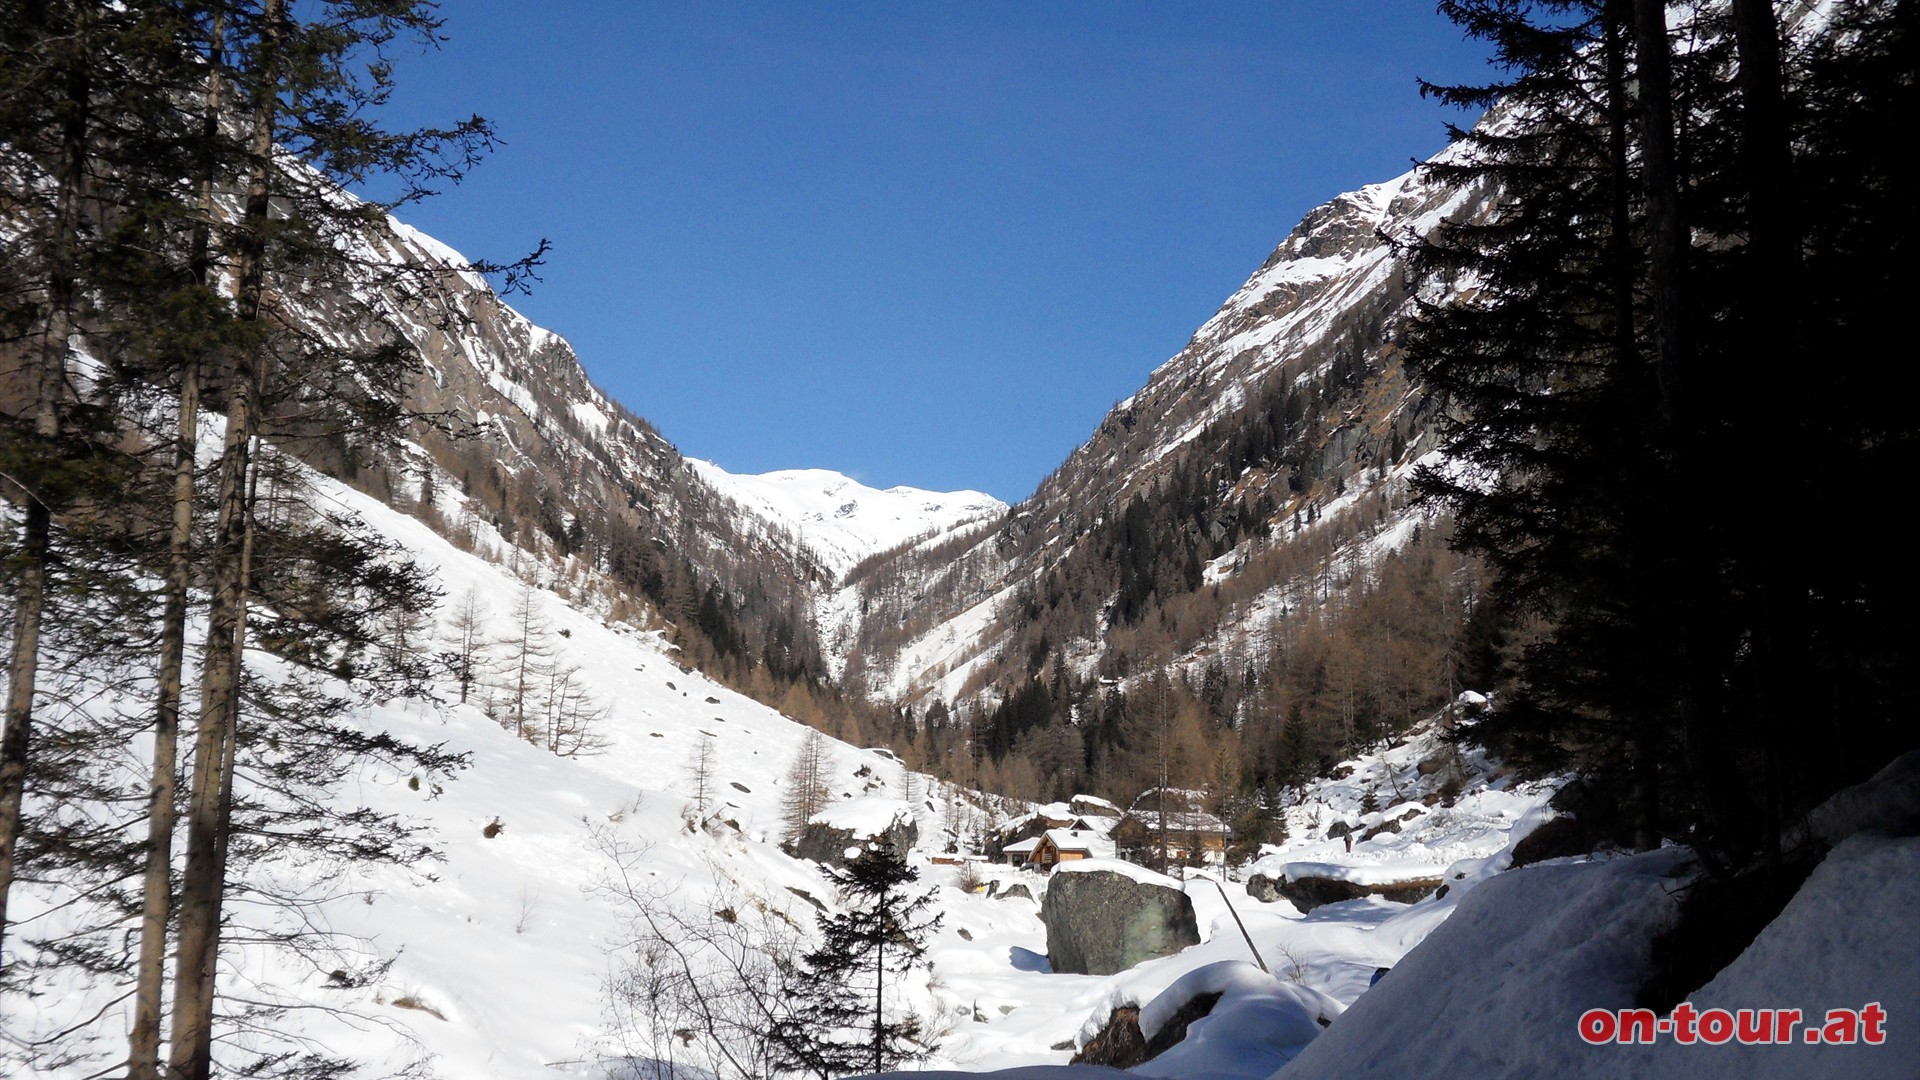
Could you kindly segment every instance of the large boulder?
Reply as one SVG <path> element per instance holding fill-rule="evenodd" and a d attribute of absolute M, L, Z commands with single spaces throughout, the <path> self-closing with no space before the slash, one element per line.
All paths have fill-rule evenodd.
<path fill-rule="evenodd" d="M 1414 903 L 1431 895 L 1443 884 L 1440 878 L 1396 868 L 1309 862 L 1284 862 L 1272 858 L 1260 861 L 1246 883 L 1247 892 L 1254 899 L 1269 903 L 1285 899 L 1304 913 L 1322 905 L 1369 897 L 1376 897 L 1399 903 Z"/>
<path fill-rule="evenodd" d="M 1117 862 L 1114 869 L 1060 870 L 1049 883 L 1040 914 L 1047 929 L 1048 957 L 1053 972 L 1103 975 L 1120 972 L 1150 959 L 1173 954 L 1200 941 L 1192 902 L 1173 881 Z"/>
<path fill-rule="evenodd" d="M 1283 898 L 1279 888 L 1284 881 L 1284 877 L 1271 877 L 1262 873 L 1254 873 L 1247 879 L 1245 886 L 1249 896 L 1258 901 L 1266 903 L 1273 903 Z"/>
<path fill-rule="evenodd" d="M 1305 875 L 1280 881 L 1276 891 L 1303 913 L 1321 905 L 1368 897 L 1376 897 L 1394 902 L 1411 904 L 1432 895 L 1443 883 L 1439 878 L 1424 878 L 1376 882 L 1345 880 L 1337 878 Z"/>
<path fill-rule="evenodd" d="M 899 799 L 861 798 L 834 804 L 813 817 L 799 834 L 781 845 L 793 857 L 842 868 L 848 861 L 847 853 L 872 838 L 889 842 L 900 852 L 911 850 L 918 838 L 917 826 L 907 805 Z"/>

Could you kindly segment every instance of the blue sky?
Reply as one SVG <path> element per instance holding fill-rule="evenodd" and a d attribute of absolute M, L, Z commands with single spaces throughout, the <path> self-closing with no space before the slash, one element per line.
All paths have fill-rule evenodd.
<path fill-rule="evenodd" d="M 1019 500 L 1210 316 L 1308 209 L 1340 192 L 1394 176 L 1443 145 L 1445 112 L 1418 97 L 1414 78 L 1478 78 L 1481 52 L 1422 0 L 1235 3 L 683 3 L 457 0 L 441 6 L 450 40 L 437 52 L 401 60 L 393 124 L 484 114 L 507 143 L 465 182 L 403 216 L 473 257 L 512 258 L 546 236 L 555 246 L 535 292 L 512 302 L 532 319 L 570 339 L 596 383 L 656 425 L 684 452 L 738 472 L 825 466 L 879 487 L 975 488 Z"/>

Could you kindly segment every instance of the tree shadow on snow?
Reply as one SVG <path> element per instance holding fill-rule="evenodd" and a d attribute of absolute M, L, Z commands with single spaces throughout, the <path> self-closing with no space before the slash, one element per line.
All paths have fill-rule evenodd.
<path fill-rule="evenodd" d="M 599 1064 L 606 1080 L 719 1080 L 713 1072 L 682 1062 L 672 1062 L 658 1059 L 629 1056 L 616 1058 L 602 1058 Z"/>

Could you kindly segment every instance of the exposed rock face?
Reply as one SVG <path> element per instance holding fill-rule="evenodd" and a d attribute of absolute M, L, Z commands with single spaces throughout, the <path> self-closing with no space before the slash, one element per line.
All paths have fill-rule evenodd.
<path fill-rule="evenodd" d="M 1129 1069 L 1157 1057 L 1182 1041 L 1193 1023 L 1208 1016 L 1221 997 L 1221 993 L 1203 993 L 1190 999 L 1160 1027 L 1151 1040 L 1145 1039 L 1139 1024 L 1140 1008 L 1133 1006 L 1122 1006 L 1112 1011 L 1106 1024 L 1071 1060 L 1070 1064 L 1102 1065 L 1118 1069 Z"/>
<path fill-rule="evenodd" d="M 1537 827 L 1514 846 L 1511 867 L 1520 867 L 1558 857 L 1584 854 L 1594 849 L 1601 839 L 1593 834 L 1578 818 L 1563 814 Z"/>
<path fill-rule="evenodd" d="M 996 899 L 1007 899 L 1019 897 L 1031 900 L 1032 896 L 1031 892 L 1025 884 L 1015 883 L 1007 886 L 997 894 Z"/>
<path fill-rule="evenodd" d="M 1119 1069 L 1128 1069 L 1147 1060 L 1146 1043 L 1138 1022 L 1139 1008 L 1135 1006 L 1124 1006 L 1113 1010 L 1102 1030 L 1074 1055 L 1069 1064 L 1099 1065 Z"/>
<path fill-rule="evenodd" d="M 1113 974 L 1150 959 L 1172 954 L 1200 942 L 1192 901 L 1177 888 L 1136 880 L 1119 872 L 1096 870 L 1056 874 L 1048 886 L 1040 915 L 1047 928 L 1048 958 L 1054 973 Z"/>
<path fill-rule="evenodd" d="M 809 823 L 800 835 L 782 845 L 782 849 L 795 858 L 809 860 L 836 867 L 843 867 L 847 864 L 846 851 L 857 844 L 873 837 L 858 837 L 851 831 L 816 821 Z M 909 816 L 901 815 L 876 837 L 892 843 L 900 851 L 911 850 L 918 837 L 917 826 Z"/>
<path fill-rule="evenodd" d="M 1410 808 L 1400 816 L 1382 822 L 1364 833 L 1361 840 L 1371 840 L 1385 833 L 1399 833 L 1404 823 L 1422 815 L 1423 811 L 1417 808 Z"/>
<path fill-rule="evenodd" d="M 1191 998 L 1164 1022 L 1146 1046 L 1145 1059 L 1150 1060 L 1165 1052 L 1183 1040 L 1192 1024 L 1208 1016 L 1223 995 L 1216 992 L 1199 994 Z"/>
<path fill-rule="evenodd" d="M 1250 876 L 1245 884 L 1248 895 L 1261 902 L 1270 903 L 1283 899 L 1279 887 L 1281 880 L 1257 873 Z"/>
<path fill-rule="evenodd" d="M 1287 506 L 1327 505 L 1335 486 L 1366 488 L 1404 473 L 1379 466 L 1403 464 L 1431 448 L 1431 426 L 1440 414 L 1409 376 L 1392 342 L 1412 303 L 1400 238 L 1426 232 L 1442 219 L 1475 217 L 1492 204 L 1493 195 L 1450 188 L 1418 171 L 1338 197 L 1310 213 L 1249 279 L 1138 392 L 1117 403 L 1087 440 L 1018 507 L 992 527 L 955 535 L 936 566 L 911 547 L 867 567 L 844 587 L 858 590 L 858 602 L 841 606 L 857 619 L 833 645 L 852 658 L 867 687 L 902 701 L 937 685 L 951 699 L 964 666 L 968 686 L 994 686 L 1017 677 L 1026 654 L 1006 628 L 981 631 L 963 619 L 982 604 L 1005 605 L 1000 582 L 1105 573 L 1104 555 L 1129 502 L 1174 481 L 1202 491 L 1192 523 L 1210 545 L 1237 524 L 1244 534 L 1283 533 Z M 1357 364 L 1360 372 L 1350 386 L 1289 435 L 1287 453 L 1270 455 L 1230 479 L 1215 475 L 1220 441 L 1333 364 Z M 1090 609 L 1049 619 L 1050 643 L 1069 652 L 1104 641 L 1106 620 Z M 1280 562 L 1247 558 L 1250 546 L 1217 566 L 1253 591 L 1286 584 L 1270 575 Z M 1228 605 L 1213 628 L 1193 627 L 1195 639 L 1228 642 L 1265 632 L 1247 621 L 1245 606 Z M 951 642 L 939 649 L 897 647 L 903 641 Z M 1007 608 L 1004 625 L 1030 625 Z M 1162 602 L 1187 586 L 1166 582 Z"/>
<path fill-rule="evenodd" d="M 1279 896 L 1289 900 L 1303 913 L 1321 905 L 1372 896 L 1399 903 L 1414 903 L 1432 894 L 1442 883 L 1440 879 L 1418 879 L 1376 884 L 1364 884 L 1321 877 L 1304 876 L 1297 879 L 1278 882 L 1274 887 Z M 1253 891 L 1250 881 L 1249 892 Z"/>
<path fill-rule="evenodd" d="M 1085 795 L 1075 795 L 1069 802 L 1069 808 L 1073 814 L 1096 816 L 1118 816 L 1120 811 L 1116 805 L 1104 799 Z"/>

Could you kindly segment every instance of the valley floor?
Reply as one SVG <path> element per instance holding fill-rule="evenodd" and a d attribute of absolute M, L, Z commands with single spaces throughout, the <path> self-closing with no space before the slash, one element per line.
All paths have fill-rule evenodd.
<path fill-rule="evenodd" d="M 331 952 L 296 957 L 253 939 L 223 955 L 223 985 L 238 997 L 285 1006 L 278 1035 L 240 1034 L 265 1049 L 275 1039 L 360 1060 L 371 1077 L 420 1068 L 447 1078 L 628 1077 L 674 1055 L 673 1041 L 611 1024 L 605 988 L 632 967 L 635 918 L 643 910 L 696 920 L 719 913 L 804 934 L 831 888 L 818 869 L 779 850 L 783 785 L 807 728 L 680 666 L 659 636 L 611 624 L 537 589 L 531 595 L 589 695 L 606 708 L 601 753 L 560 758 L 508 733 L 475 704 L 405 700 L 364 706 L 356 722 L 472 755 L 471 767 L 450 779 L 365 770 L 343 778 L 337 799 L 405 815 L 431 827 L 444 859 L 369 871 L 263 863 L 260 883 L 303 898 L 300 911 L 238 910 L 236 925 L 264 928 L 297 916 L 333 933 Z M 1571 1030 L 1540 1036 L 1556 1049 L 1485 1062 L 1467 1035 L 1432 1030 L 1458 1016 L 1418 1005 L 1438 1002 L 1506 1024 L 1546 1022 L 1514 1001 L 1631 1005 L 1632 951 L 1644 966 L 1645 932 L 1669 917 L 1685 857 L 1676 850 L 1609 862 L 1568 861 L 1506 874 L 1514 841 L 1548 817 L 1553 785 L 1520 783 L 1480 756 L 1454 753 L 1430 727 L 1307 788 L 1286 815 L 1290 840 L 1248 870 L 1270 880 L 1305 874 L 1364 884 L 1442 878 L 1447 892 L 1409 905 L 1361 898 L 1301 912 L 1286 900 L 1259 901 L 1245 882 L 1187 879 L 1203 942 L 1189 950 L 1107 977 L 1051 974 L 1037 899 L 1003 895 L 1017 881 L 1038 897 L 1047 879 L 1007 867 L 987 868 L 1002 897 L 959 889 L 956 868 L 932 863 L 961 803 L 884 752 L 831 744 L 829 777 L 835 801 L 892 799 L 916 820 L 922 881 L 936 888 L 944 921 L 931 945 L 932 979 L 905 988 L 904 1004 L 931 1018 L 941 1041 L 927 1068 L 977 1071 L 1065 1064 L 1117 1005 L 1147 1005 L 1184 976 L 1229 987 L 1228 1005 L 1140 1073 L 1218 1080 L 1356 1075 L 1551 1075 L 1566 1066 Z M 1865 904 L 1879 923 L 1833 945 L 1838 957 L 1872 956 L 1897 976 L 1881 983 L 1895 1039 L 1907 1040 L 1920 1005 L 1911 947 L 1920 862 L 1910 841 L 1851 852 L 1858 861 L 1804 924 L 1835 924 L 1834 911 Z M 124 1045 L 126 1003 L 116 980 L 75 975 L 45 982 L 4 1002 L 8 1049 L 60 1032 L 76 1051 L 67 1061 L 9 1064 L 8 1075 L 80 1080 L 112 1069 Z M 497 622 L 529 593 L 507 570 L 455 550 L 417 522 L 334 484 L 329 496 L 434 565 L 450 598 L 474 593 Z M 56 887 L 31 883 L 20 890 L 21 927 L 46 940 L 89 913 Z M 703 745 L 713 748 L 711 815 L 699 827 L 692 765 Z M 1905 1040 L 1858 1075 L 1915 1075 L 1915 1045 Z M 1284 1027 L 1303 1001 L 1336 1016 L 1326 1035 Z M 1257 975 L 1229 902 L 1273 975 Z M 1848 986 L 1849 970 L 1829 963 L 1828 997 Z M 103 691 L 90 708 L 143 707 Z M 274 677 L 277 660 L 251 656 L 262 677 Z M 1370 839 L 1328 839 L 1336 823 Z M 148 753 L 138 744 L 125 748 L 130 770 Z"/>

